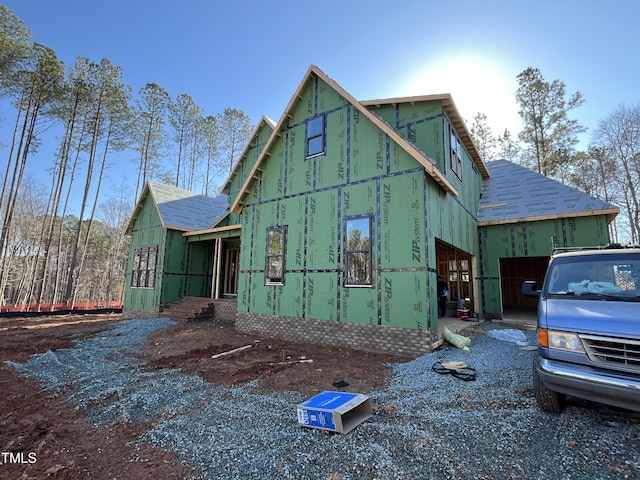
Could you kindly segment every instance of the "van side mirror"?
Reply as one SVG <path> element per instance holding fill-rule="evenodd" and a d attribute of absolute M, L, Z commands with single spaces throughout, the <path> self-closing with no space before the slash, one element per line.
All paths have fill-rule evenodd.
<path fill-rule="evenodd" d="M 521 290 L 521 294 L 524 296 L 538 298 L 540 297 L 541 291 L 536 289 L 536 282 L 534 281 L 525 281 L 522 285 Z"/>

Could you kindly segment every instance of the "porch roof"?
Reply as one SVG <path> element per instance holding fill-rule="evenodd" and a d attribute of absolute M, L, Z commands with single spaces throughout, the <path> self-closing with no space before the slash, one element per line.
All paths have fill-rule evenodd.
<path fill-rule="evenodd" d="M 203 230 L 197 230 L 185 232 L 181 235 L 186 238 L 188 242 L 196 242 L 212 240 L 218 238 L 224 238 L 239 237 L 241 230 L 241 224 L 233 224 L 218 227 L 214 227 Z"/>

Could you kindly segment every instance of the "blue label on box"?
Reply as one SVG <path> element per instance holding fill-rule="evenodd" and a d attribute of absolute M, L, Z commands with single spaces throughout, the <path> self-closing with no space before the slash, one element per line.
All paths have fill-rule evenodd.
<path fill-rule="evenodd" d="M 358 397 L 359 394 L 348 393 L 328 391 L 325 391 L 304 402 L 301 406 L 305 407 L 321 409 L 334 410 Z"/>
<path fill-rule="evenodd" d="M 333 418 L 333 414 L 331 412 L 327 412 L 304 408 L 298 408 L 298 421 L 302 424 L 308 426 L 332 430 L 336 429 Z"/>

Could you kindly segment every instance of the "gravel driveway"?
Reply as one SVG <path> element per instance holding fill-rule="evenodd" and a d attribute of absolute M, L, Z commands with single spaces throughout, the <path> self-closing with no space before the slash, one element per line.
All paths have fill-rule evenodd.
<path fill-rule="evenodd" d="M 12 364 L 18 372 L 40 381 L 47 390 L 61 391 L 99 427 L 122 421 L 147 422 L 152 426 L 139 440 L 156 443 L 173 452 L 208 479 L 328 479 L 332 480 L 405 479 L 585 479 L 640 478 L 640 415 L 574 399 L 561 416 L 538 411 L 532 391 L 531 367 L 533 352 L 486 334 L 487 330 L 503 328 L 490 322 L 472 328 L 470 352 L 446 344 L 435 353 L 395 366 L 393 378 L 387 389 L 371 395 L 374 416 L 344 436 L 303 427 L 297 424 L 296 405 L 307 399 L 298 393 L 256 394 L 251 384 L 235 389 L 215 386 L 176 370 L 153 370 L 140 363 L 135 356 L 151 331 L 175 324 L 167 319 L 123 321 L 118 328 L 77 343 L 75 348 L 35 355 L 26 364 Z M 434 372 L 431 367 L 438 361 L 462 361 L 476 370 L 476 381 L 467 381 Z M 524 332 L 530 345 L 535 345 L 535 332 Z"/>

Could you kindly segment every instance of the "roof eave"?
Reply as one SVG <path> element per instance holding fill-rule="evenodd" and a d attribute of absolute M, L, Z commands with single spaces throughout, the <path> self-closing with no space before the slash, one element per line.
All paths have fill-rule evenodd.
<path fill-rule="evenodd" d="M 501 219 L 481 221 L 477 221 L 477 226 L 483 226 L 509 224 L 516 223 L 549 220 L 553 220 L 563 218 L 572 218 L 592 216 L 605 215 L 607 216 L 607 223 L 611 223 L 620 212 L 618 207 L 605 209 L 574 212 L 569 212 L 553 214 L 540 215 L 521 217 L 516 217 L 505 219 Z"/>
<path fill-rule="evenodd" d="M 216 233 L 233 230 L 241 230 L 242 224 L 234 224 L 220 227 L 214 227 L 202 230 L 194 230 L 183 233 L 183 237 L 187 237 L 199 235 L 204 235 L 212 233 Z"/>

